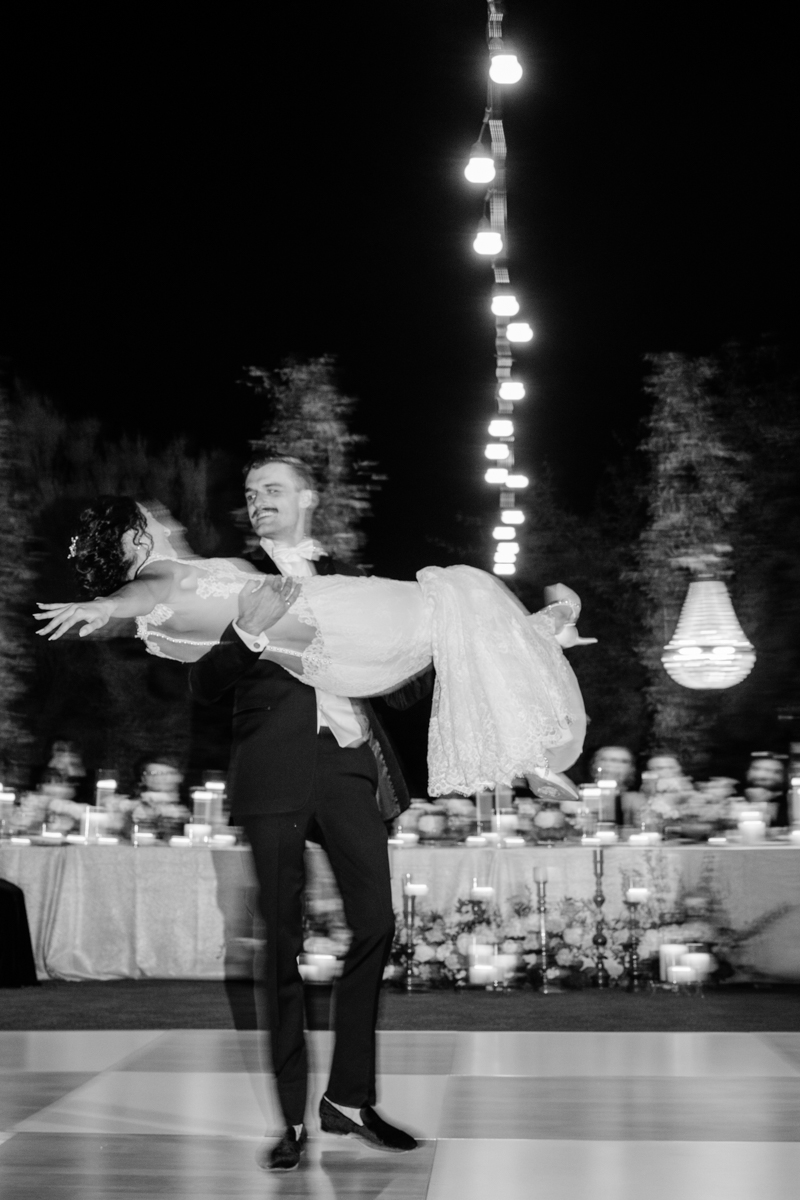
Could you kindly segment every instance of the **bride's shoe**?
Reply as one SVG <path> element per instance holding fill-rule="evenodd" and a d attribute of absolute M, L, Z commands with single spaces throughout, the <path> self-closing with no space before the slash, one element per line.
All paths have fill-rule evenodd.
<path fill-rule="evenodd" d="M 526 777 L 531 790 L 535 796 L 548 799 L 568 800 L 580 800 L 580 794 L 577 788 L 567 776 L 553 771 L 549 768 L 543 768 L 535 772 L 529 772 Z"/>
<path fill-rule="evenodd" d="M 556 624 L 555 638 L 564 649 L 579 645 L 596 644 L 597 638 L 584 638 L 579 635 L 576 626 L 581 610 L 581 602 L 579 596 L 570 588 L 560 583 L 544 588 L 544 595 L 548 603 L 540 612 L 545 612 L 555 620 Z"/>

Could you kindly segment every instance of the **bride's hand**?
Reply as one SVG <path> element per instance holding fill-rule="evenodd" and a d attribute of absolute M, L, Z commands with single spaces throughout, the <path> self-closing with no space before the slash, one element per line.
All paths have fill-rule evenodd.
<path fill-rule="evenodd" d="M 57 640 L 70 628 L 78 622 L 86 622 L 79 632 L 79 636 L 84 637 L 96 631 L 106 624 L 113 614 L 116 606 L 112 599 L 98 599 L 86 602 L 62 604 L 58 603 L 48 604 L 38 603 L 38 607 L 43 611 L 34 614 L 34 619 L 49 622 L 43 628 L 36 631 L 38 636 L 50 636 L 48 640 Z"/>
<path fill-rule="evenodd" d="M 300 582 L 293 577 L 269 576 L 261 579 L 246 582 L 239 595 L 239 616 L 236 621 L 242 631 L 252 636 L 257 636 L 275 624 L 286 612 L 300 592 Z"/>

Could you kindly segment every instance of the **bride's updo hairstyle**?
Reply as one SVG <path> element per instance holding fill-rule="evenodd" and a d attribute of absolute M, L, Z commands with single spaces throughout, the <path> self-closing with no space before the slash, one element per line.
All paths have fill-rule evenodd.
<path fill-rule="evenodd" d="M 93 596 L 104 596 L 114 592 L 129 580 L 134 558 L 123 546 L 123 535 L 132 531 L 134 544 L 152 550 L 152 537 L 147 531 L 145 514 L 132 498 L 106 495 L 99 497 L 81 513 L 77 531 L 70 544 L 69 556 L 85 590 Z"/>

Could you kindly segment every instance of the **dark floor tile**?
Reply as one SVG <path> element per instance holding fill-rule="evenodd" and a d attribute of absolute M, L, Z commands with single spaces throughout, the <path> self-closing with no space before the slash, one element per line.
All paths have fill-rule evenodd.
<path fill-rule="evenodd" d="M 424 1200 L 432 1166 L 435 1144 L 423 1142 L 417 1151 L 406 1155 L 371 1154 L 357 1148 L 329 1149 L 322 1143 L 309 1142 L 309 1152 L 300 1169 L 286 1176 L 272 1176 L 259 1170 L 256 1163 L 257 1144 L 251 1141 L 167 1136 L 153 1137 L 88 1135 L 84 1136 L 19 1134 L 0 1146 L 0 1192 L 5 1200 L 37 1200 L 45 1194 L 49 1200 L 128 1200 L 159 1196 L 184 1197 L 194 1200 L 218 1200 L 273 1197 L 379 1200 Z"/>
<path fill-rule="evenodd" d="M 96 1073 L 54 1072 L 55 1073 L 14 1071 L 9 1070 L 0 1073 L 0 1130 L 7 1131 L 21 1121 L 72 1091 L 94 1077 Z"/>
<path fill-rule="evenodd" d="M 445 1094 L 439 1136 L 443 1138 L 502 1138 L 586 1140 L 795 1141 L 800 1137 L 800 1078 L 653 1078 L 647 1077 L 581 1078 L 471 1077 L 452 1077 Z"/>

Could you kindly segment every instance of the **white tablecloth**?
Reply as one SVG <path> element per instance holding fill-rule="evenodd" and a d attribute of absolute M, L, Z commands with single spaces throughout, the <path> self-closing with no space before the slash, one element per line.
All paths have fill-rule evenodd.
<path fill-rule="evenodd" d="M 249 850 L 230 849 L 106 846 L 19 847 L 0 843 L 0 875 L 24 890 L 39 976 L 78 980 L 150 977 L 214 979 L 252 976 L 260 933 L 256 912 L 256 888 Z M 610 921 L 624 912 L 623 893 L 633 883 L 649 887 L 655 909 L 669 913 L 695 892 L 711 898 L 716 923 L 744 935 L 743 958 L 753 974 L 800 981 L 800 848 L 784 845 L 752 847 L 665 846 L 647 849 L 622 845 L 605 850 L 605 914 Z M 534 865 L 549 866 L 548 902 L 555 907 L 563 897 L 590 901 L 595 889 L 591 848 L 577 846 L 507 849 L 423 846 L 390 850 L 395 910 L 402 912 L 402 884 L 407 873 L 430 888 L 420 907 L 448 915 L 458 900 L 467 897 L 473 880 L 493 886 L 501 913 L 510 915 L 514 902 L 531 897 Z M 331 904 L 336 894 L 324 853 L 312 850 L 307 855 L 310 894 Z"/>

